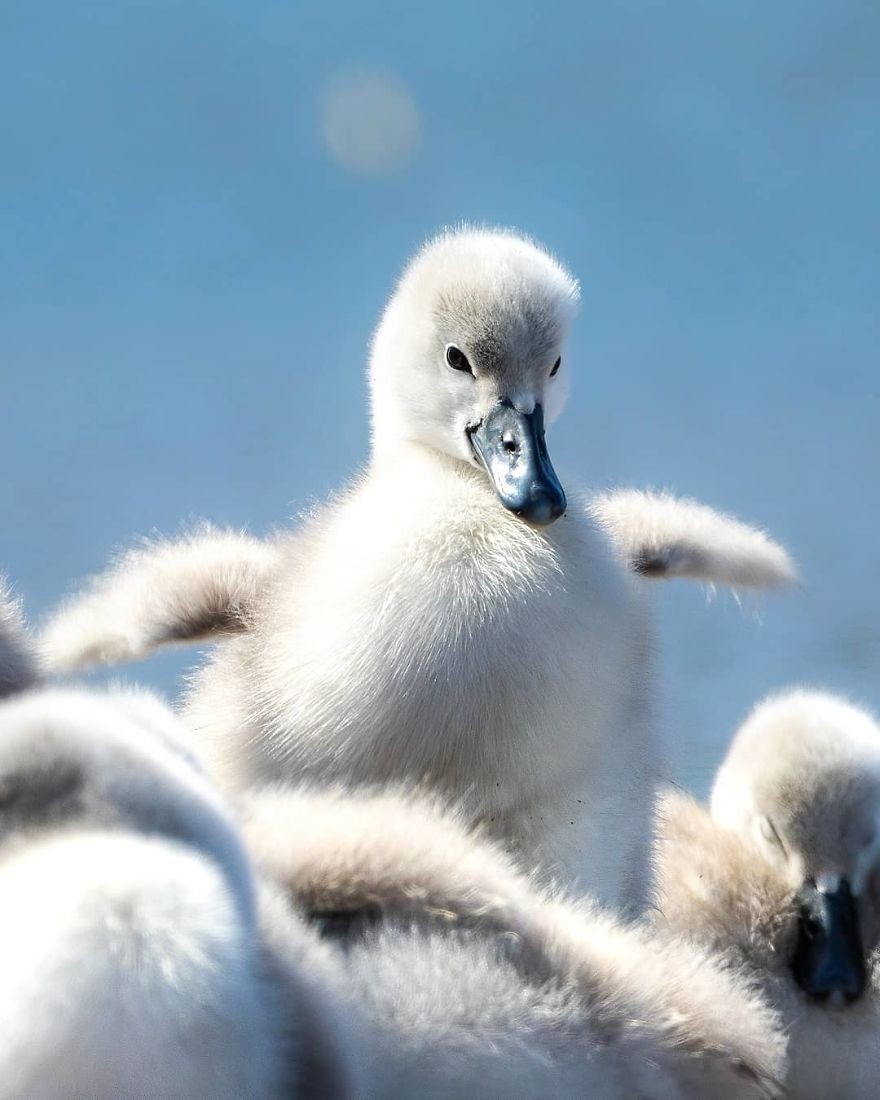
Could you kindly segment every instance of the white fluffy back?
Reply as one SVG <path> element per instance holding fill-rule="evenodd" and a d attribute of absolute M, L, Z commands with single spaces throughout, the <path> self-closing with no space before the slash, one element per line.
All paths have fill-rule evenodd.
<path fill-rule="evenodd" d="M 251 869 L 230 811 L 197 766 L 186 747 L 186 733 L 181 724 L 160 700 L 146 692 L 119 689 L 106 692 L 50 688 L 8 700 L 0 710 L 0 765 L 26 783 L 30 774 L 49 773 L 67 761 L 82 769 L 89 795 L 82 809 L 81 828 L 101 827 L 108 809 L 126 828 L 147 833 L 161 832 L 197 847 L 224 869 L 243 915 L 252 920 L 253 902 Z"/>
<path fill-rule="evenodd" d="M 4 863 L 0 877 L 4 901 L 0 911 L 0 1096 L 5 1100 L 62 1100 L 84 1096 L 92 1100 L 170 1100 L 238 1100 L 269 1095 L 279 1073 L 280 1050 L 255 977 L 254 943 L 220 870 L 212 862 L 187 849 L 158 839 L 78 834 L 23 849 Z"/>
<path fill-rule="evenodd" d="M 409 794 L 303 790 L 268 790 L 245 801 L 245 834 L 258 862 L 278 876 L 305 910 L 342 914 L 372 908 L 383 915 L 377 930 L 350 951 L 350 983 L 374 1029 L 379 1052 L 377 1095 L 461 1098 L 479 1095 L 491 1080 L 494 1095 L 508 1097 L 561 1096 L 677 1098 L 682 1095 L 745 1098 L 772 1095 L 781 1070 L 784 1044 L 771 1011 L 752 991 L 705 952 L 618 923 L 586 906 L 573 905 L 540 892 L 495 846 L 475 835 L 434 799 L 422 800 Z"/>

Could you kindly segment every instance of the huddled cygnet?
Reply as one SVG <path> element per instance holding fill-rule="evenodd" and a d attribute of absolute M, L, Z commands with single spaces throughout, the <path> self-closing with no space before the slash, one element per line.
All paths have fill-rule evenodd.
<path fill-rule="evenodd" d="M 627 926 L 587 904 L 547 892 L 517 870 L 499 846 L 467 827 L 465 816 L 423 793 L 281 786 L 250 794 L 240 805 L 243 835 L 258 866 L 286 889 L 296 910 L 345 953 L 348 985 L 366 1020 L 368 1044 L 374 1055 L 373 1096 L 387 1100 L 413 1095 L 430 1100 L 463 1100 L 482 1095 L 513 1099 L 587 1097 L 593 1100 L 734 1100 L 775 1096 L 784 1071 L 784 1037 L 775 1014 L 749 984 L 701 947 L 680 942 L 659 931 Z"/>
<path fill-rule="evenodd" d="M 366 1059 L 361 1046 L 358 1012 L 348 999 L 339 962 L 317 933 L 299 920 L 277 888 L 259 884 L 233 819 L 190 755 L 179 721 L 155 696 L 133 690 L 90 691 L 39 685 L 15 608 L 7 599 L 0 608 L 0 651 L 5 669 L 19 668 L 21 678 L 6 677 L 0 711 L 0 952 L 0 1099 L 61 1100 L 71 1097 L 110 1100 L 157 1098 L 237 1100 L 362 1096 Z"/>
<path fill-rule="evenodd" d="M 138 549 L 60 612 L 45 633 L 44 650 L 54 668 L 143 655 L 160 644 L 212 637 L 225 639 L 193 682 L 184 713 L 217 780 L 229 791 L 242 791 L 279 780 L 356 784 L 428 782 L 525 861 L 603 900 L 639 907 L 647 863 L 652 793 L 658 768 L 651 630 L 642 577 L 682 576 L 736 585 L 770 586 L 793 578 L 786 552 L 759 532 L 692 502 L 626 491 L 591 500 L 555 473 L 544 434 L 562 410 L 572 368 L 565 346 L 580 294 L 572 276 L 539 246 L 514 233 L 465 229 L 433 239 L 407 266 L 375 333 L 370 358 L 372 453 L 366 472 L 287 535 L 266 544 L 234 532 L 208 531 Z"/>
<path fill-rule="evenodd" d="M 880 973 L 877 968 L 877 948 L 880 943 L 880 727 L 870 714 L 844 700 L 817 691 L 796 691 L 763 701 L 738 732 L 715 780 L 708 812 L 687 795 L 668 794 L 661 805 L 655 858 L 657 922 L 744 964 L 780 1014 L 789 1039 L 789 1071 L 785 1093 L 796 1100 L 874 1100 L 880 1080 Z"/>

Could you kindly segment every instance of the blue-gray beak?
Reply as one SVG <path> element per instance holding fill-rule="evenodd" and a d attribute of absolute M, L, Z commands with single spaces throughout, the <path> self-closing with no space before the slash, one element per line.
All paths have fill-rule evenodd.
<path fill-rule="evenodd" d="M 537 403 L 531 413 L 518 411 L 509 400 L 501 399 L 479 424 L 469 430 L 469 436 L 474 453 L 485 468 L 503 506 L 536 527 L 550 525 L 566 511 L 566 497 L 549 458 L 545 441 L 542 406 Z"/>
<path fill-rule="evenodd" d="M 791 968 L 798 984 L 811 1000 L 826 1001 L 835 993 L 848 1003 L 857 1000 L 865 991 L 867 970 L 856 903 L 848 883 L 844 878 L 835 892 L 821 892 L 812 884 L 805 886 L 801 893 L 797 944 Z"/>

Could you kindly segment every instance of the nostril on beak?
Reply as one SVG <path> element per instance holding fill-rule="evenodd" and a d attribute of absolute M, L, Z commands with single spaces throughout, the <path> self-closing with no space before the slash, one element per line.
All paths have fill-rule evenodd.
<path fill-rule="evenodd" d="M 544 438 L 543 410 L 537 403 L 531 413 L 521 413 L 508 402 L 501 399 L 482 420 L 469 427 L 468 434 L 472 451 L 487 473 L 499 499 L 508 510 L 536 527 L 547 526 L 565 512 L 565 496 L 548 456 Z"/>

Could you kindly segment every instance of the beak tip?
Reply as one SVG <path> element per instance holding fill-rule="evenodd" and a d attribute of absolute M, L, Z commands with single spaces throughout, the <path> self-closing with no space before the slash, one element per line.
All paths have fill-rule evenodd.
<path fill-rule="evenodd" d="M 524 518 L 533 525 L 539 527 L 548 527 L 564 515 L 568 504 L 563 496 L 561 500 L 542 501 L 532 505 L 521 513 Z"/>
<path fill-rule="evenodd" d="M 522 520 L 534 527 L 547 527 L 564 515 L 567 505 L 565 494 L 550 461 L 544 440 L 543 413 L 539 403 L 530 414 L 519 413 L 509 402 L 501 401 L 476 425 L 468 431 L 470 446 L 476 458 L 486 471 L 498 497 L 505 508 Z"/>
<path fill-rule="evenodd" d="M 532 526 L 541 528 L 549 526 L 564 515 L 567 509 L 567 502 L 564 492 L 558 484 L 534 489 L 513 505 L 508 505 L 509 510 Z"/>

